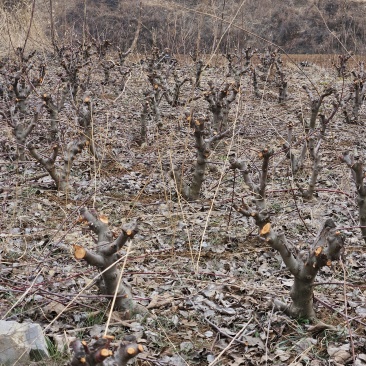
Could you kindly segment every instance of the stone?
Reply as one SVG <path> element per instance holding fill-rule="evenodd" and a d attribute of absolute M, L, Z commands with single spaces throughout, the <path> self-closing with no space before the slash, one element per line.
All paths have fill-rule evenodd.
<path fill-rule="evenodd" d="M 30 361 L 38 361 L 49 356 L 47 344 L 40 325 L 33 323 L 19 323 L 15 321 L 8 321 L 0 320 L 0 364 L 6 366 L 15 364 L 20 366 L 25 365 L 29 365 Z"/>

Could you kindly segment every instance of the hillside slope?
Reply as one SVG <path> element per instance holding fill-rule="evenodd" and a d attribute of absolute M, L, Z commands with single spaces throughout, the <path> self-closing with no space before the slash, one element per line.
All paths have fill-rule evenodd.
<path fill-rule="evenodd" d="M 343 51 L 342 43 L 348 50 L 358 53 L 365 53 L 366 35 L 364 23 L 366 16 L 366 1 L 321 0 L 310 2 L 306 0 L 248 0 L 243 2 L 236 0 L 206 0 L 202 1 L 192 0 L 172 0 L 168 1 L 152 0 L 143 0 L 141 4 L 142 27 L 139 45 L 141 51 L 150 47 L 154 42 L 163 47 L 167 47 L 178 53 L 186 53 L 197 47 L 204 52 L 211 52 L 218 44 L 221 52 L 237 47 L 242 47 L 250 44 L 255 47 L 263 47 L 264 41 L 255 35 L 282 46 L 288 53 L 330 53 Z M 134 0 L 119 1 L 113 0 L 103 1 L 88 0 L 86 6 L 86 18 L 89 31 L 95 36 L 106 37 L 123 47 L 128 47 L 133 38 L 140 10 L 138 2 Z M 78 32 L 82 31 L 84 12 L 84 2 L 80 0 L 74 2 L 58 4 L 59 15 L 65 15 L 62 22 L 58 24 L 61 32 L 71 26 Z M 234 19 L 232 26 L 225 32 L 229 23 Z"/>

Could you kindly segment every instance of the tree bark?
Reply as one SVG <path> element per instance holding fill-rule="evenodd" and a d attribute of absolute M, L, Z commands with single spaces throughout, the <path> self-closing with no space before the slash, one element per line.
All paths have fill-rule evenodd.
<path fill-rule="evenodd" d="M 103 281 L 102 292 L 108 295 L 113 295 L 117 293 L 116 297 L 115 308 L 123 312 L 125 318 L 129 318 L 137 312 L 142 312 L 144 308 L 135 303 L 133 299 L 130 291 L 122 282 L 118 283 L 119 277 L 119 271 L 116 262 L 120 257 L 118 252 L 127 241 L 133 238 L 137 231 L 136 223 L 130 225 L 122 228 L 122 232 L 114 241 L 112 231 L 107 227 L 109 226 L 101 221 L 95 212 L 90 211 L 85 207 L 80 210 L 81 215 L 89 224 L 89 228 L 98 235 L 97 250 L 94 252 L 77 245 L 74 246 L 74 254 L 76 259 L 83 259 L 89 264 L 102 270 L 102 277 Z"/>

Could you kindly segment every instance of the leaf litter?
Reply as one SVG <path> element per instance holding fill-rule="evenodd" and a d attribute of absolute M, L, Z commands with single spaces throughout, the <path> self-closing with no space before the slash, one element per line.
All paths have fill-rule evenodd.
<path fill-rule="evenodd" d="M 125 321 L 114 312 L 109 329 L 117 338 L 134 333 L 147 349 L 136 362 L 141 365 L 209 365 L 222 350 L 227 350 L 217 365 L 325 365 L 328 361 L 340 366 L 351 362 L 352 352 L 349 333 L 346 329 L 342 269 L 336 264 L 317 278 L 315 301 L 320 317 L 328 324 L 314 328 L 301 320 L 295 321 L 273 311 L 271 300 L 275 297 L 287 299 L 292 281 L 277 254 L 256 237 L 256 228 L 245 218 L 232 211 L 230 225 L 228 219 L 232 197 L 239 198 L 246 192 L 244 183 L 239 180 L 233 192 L 231 182 L 225 183 L 213 205 L 211 201 L 217 175 L 208 173 L 201 200 L 197 202 L 181 202 L 174 194 L 174 187 L 157 165 L 170 159 L 168 150 L 170 134 L 177 140 L 174 150 L 175 158 L 185 160 L 188 131 L 185 127 L 172 131 L 171 127 L 162 134 L 151 133 L 151 141 L 141 148 L 132 144 L 122 127 L 117 125 L 109 137 L 114 144 L 115 164 L 99 173 L 96 194 L 95 187 L 82 172 L 82 162 L 75 165 L 73 176 L 77 190 L 67 195 L 50 190 L 52 181 L 47 177 L 38 182 L 18 187 L 14 184 L 0 193 L 3 204 L 3 220 L 1 224 L 1 293 L 0 314 L 4 314 L 16 304 L 7 318 L 19 321 L 35 321 L 46 327 L 56 316 L 60 316 L 47 331 L 56 339 L 64 334 L 88 339 L 103 334 L 110 300 L 98 292 L 94 269 L 76 261 L 72 255 L 72 245 L 79 244 L 91 249 L 95 248 L 95 238 L 77 223 L 78 209 L 82 204 L 96 205 L 103 218 L 118 233 L 122 224 L 132 218 L 139 218 L 139 231 L 132 244 L 132 249 L 123 278 L 138 302 L 150 309 L 151 317 Z M 348 317 L 357 320 L 351 327 L 353 342 L 357 355 L 355 365 L 366 365 L 365 333 L 366 311 L 365 294 L 366 254 L 356 233 L 348 230 L 349 237 L 346 258 L 347 281 L 353 284 L 346 288 Z M 330 215 L 345 223 L 351 217 L 357 217 L 354 202 L 340 202 L 335 195 L 320 193 L 310 207 L 299 207 L 307 225 L 315 228 L 324 213 L 318 209 L 324 202 Z M 300 227 L 303 223 L 294 212 L 294 204 L 290 201 L 279 210 L 278 224 L 290 233 L 293 244 L 300 250 L 306 243 Z M 349 192 L 342 168 L 332 169 L 323 172 L 327 177 L 321 185 L 330 188 L 341 178 L 340 187 Z M 9 161 L 0 156 L 0 180 L 8 187 L 8 173 L 16 183 L 19 177 Z M 283 124 L 288 112 L 265 100 L 262 108 L 277 108 L 278 113 L 271 116 L 273 124 Z M 256 123 L 262 123 L 263 115 L 254 113 L 258 105 L 248 99 L 253 114 L 245 126 L 250 131 L 255 132 Z M 261 143 L 277 140 L 273 128 L 266 126 Z M 346 129 L 338 144 L 352 145 L 354 139 Z M 23 174 L 30 175 L 39 170 L 31 162 Z M 283 187 L 285 179 L 280 176 L 270 188 Z M 127 90 L 126 101 L 134 94 L 135 90 Z M 335 165 L 335 158 L 331 154 L 325 158 Z M 30 290 L 22 301 L 16 303 L 26 290 Z M 99 108 L 100 121 L 105 121 L 105 116 Z M 104 105 L 112 110 L 118 110 L 114 105 Z M 178 121 L 182 111 L 177 111 L 176 116 Z M 65 308 L 76 297 L 71 307 Z M 207 215 L 210 225 L 206 228 Z M 245 327 L 244 332 L 235 337 Z"/>

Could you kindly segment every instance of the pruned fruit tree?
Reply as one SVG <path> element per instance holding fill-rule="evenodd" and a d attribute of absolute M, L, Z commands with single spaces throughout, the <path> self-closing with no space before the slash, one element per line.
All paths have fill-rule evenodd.
<path fill-rule="evenodd" d="M 365 180 L 366 130 L 364 57 L 349 53 L 340 56 L 303 59 L 305 55 L 287 55 L 272 45 L 236 47 L 224 53 L 187 49 L 185 54 L 176 54 L 172 48 L 161 47 L 155 30 L 151 34 L 153 46 L 140 53 L 122 46 L 102 37 L 66 35 L 62 42 L 55 37 L 48 53 L 19 48 L 0 59 L 0 200 L 1 207 L 0 262 L 0 313 L 2 320 L 41 324 L 52 359 L 42 364 L 97 365 L 365 365 L 366 287 L 366 195 Z M 225 8 L 216 24 L 215 43 L 224 35 Z M 195 21 L 203 22 L 204 13 L 198 13 Z M 146 27 L 139 17 L 139 31 Z M 169 32 L 173 44 L 178 40 Z"/>

